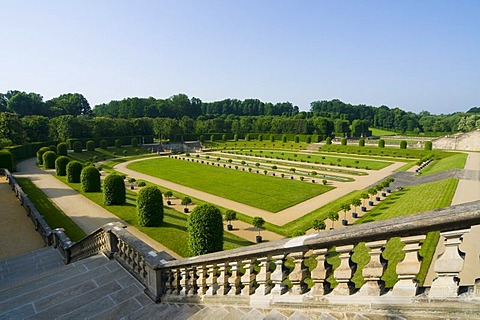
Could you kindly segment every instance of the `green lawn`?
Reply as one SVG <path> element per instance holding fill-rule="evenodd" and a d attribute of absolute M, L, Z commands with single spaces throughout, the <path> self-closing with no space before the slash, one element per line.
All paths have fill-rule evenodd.
<path fill-rule="evenodd" d="M 444 158 L 437 160 L 436 159 L 430 164 L 424 168 L 421 172 L 422 175 L 427 175 L 439 172 L 446 171 L 453 169 L 463 169 L 465 165 L 468 155 L 465 153 L 456 153 L 449 157 Z"/>
<path fill-rule="evenodd" d="M 82 162 L 93 162 L 105 160 L 118 157 L 125 156 L 145 155 L 150 154 L 148 151 L 139 147 L 133 147 L 129 146 L 118 148 L 114 147 L 110 147 L 107 149 L 96 148 L 95 151 L 82 151 L 81 153 L 69 152 L 68 156 L 73 159 Z"/>
<path fill-rule="evenodd" d="M 161 227 L 142 227 L 138 225 L 136 217 L 136 193 L 127 189 L 127 204 L 119 206 L 105 206 L 103 203 L 103 194 L 100 192 L 88 193 L 84 193 L 81 189 L 80 183 L 68 183 L 65 177 L 57 177 L 57 178 L 88 198 L 133 226 L 152 238 L 178 254 L 184 257 L 190 256 L 188 249 L 188 236 L 186 224 L 187 219 L 187 215 L 165 206 L 164 207 L 164 220 Z M 224 231 L 224 250 L 228 250 L 253 244 L 253 243 Z"/>
<path fill-rule="evenodd" d="M 272 212 L 277 212 L 333 189 L 332 187 L 312 183 L 267 176 L 262 173 L 257 174 L 201 164 L 168 158 L 157 158 L 133 163 L 128 166 L 129 169 L 140 172 L 212 194 Z"/>
<path fill-rule="evenodd" d="M 17 181 L 32 202 L 43 217 L 51 229 L 62 228 L 65 230 L 65 234 L 73 241 L 77 242 L 86 236 L 86 233 L 79 227 L 66 215 L 39 189 L 36 186 L 33 182 L 26 178 L 16 178 Z"/>
<path fill-rule="evenodd" d="M 393 136 L 397 134 L 396 132 L 390 131 L 374 128 L 370 128 L 368 129 L 372 131 L 372 135 L 375 136 Z"/>

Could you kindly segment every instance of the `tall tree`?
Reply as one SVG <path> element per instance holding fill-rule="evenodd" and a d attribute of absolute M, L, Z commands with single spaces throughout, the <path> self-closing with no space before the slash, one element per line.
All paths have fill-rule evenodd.
<path fill-rule="evenodd" d="M 17 91 L 12 94 L 7 103 L 7 110 L 15 113 L 20 116 L 31 115 L 47 115 L 47 110 L 42 96 L 36 93 L 32 93 L 20 92 Z"/>
<path fill-rule="evenodd" d="M 49 137 L 49 118 L 44 116 L 34 115 L 26 116 L 21 119 L 21 123 L 26 133 L 28 140 L 32 142 L 39 142 L 48 141 Z"/>
<path fill-rule="evenodd" d="M 63 94 L 56 98 L 47 101 L 46 103 L 50 110 L 51 116 L 70 115 L 76 116 L 83 115 L 91 115 L 91 109 L 89 104 L 86 98 L 82 94 L 76 93 L 69 93 L 67 94 Z"/>
<path fill-rule="evenodd" d="M 18 115 L 14 113 L 4 112 L 0 114 L 0 140 L 4 139 L 9 140 L 15 145 L 19 145 L 27 142 L 27 137 L 20 120 Z"/>

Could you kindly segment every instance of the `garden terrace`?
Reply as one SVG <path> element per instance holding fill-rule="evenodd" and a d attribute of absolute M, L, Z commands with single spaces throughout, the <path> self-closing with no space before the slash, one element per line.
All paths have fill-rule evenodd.
<path fill-rule="evenodd" d="M 217 141 L 213 142 L 209 141 L 205 141 L 205 143 L 208 147 L 219 150 L 226 150 L 230 149 L 232 150 L 236 150 L 240 148 L 256 149 L 261 148 L 265 149 L 300 150 L 306 150 L 309 144 L 305 142 L 296 143 L 292 141 L 284 142 L 278 141 L 272 142 L 264 140 L 265 141 L 252 140 L 250 141 L 240 140 L 237 141 L 227 141 L 223 142 Z"/>

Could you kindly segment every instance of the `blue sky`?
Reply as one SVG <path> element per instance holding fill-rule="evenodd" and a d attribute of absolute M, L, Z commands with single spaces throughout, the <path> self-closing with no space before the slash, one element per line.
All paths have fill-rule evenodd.
<path fill-rule="evenodd" d="M 208 101 L 230 98 L 253 98 L 273 102 L 290 101 L 302 110 L 309 110 L 311 101 L 337 99 L 354 104 L 386 105 L 416 112 L 426 110 L 436 114 L 467 110 L 473 106 L 480 106 L 480 1 L 232 1 L 226 0 L 206 1 L 14 1 L 0 0 L 2 15 L 0 22 L 0 93 L 13 89 L 41 93 L 46 100 L 68 92 L 81 92 L 92 105 L 133 96 L 165 98 L 181 92 Z"/>

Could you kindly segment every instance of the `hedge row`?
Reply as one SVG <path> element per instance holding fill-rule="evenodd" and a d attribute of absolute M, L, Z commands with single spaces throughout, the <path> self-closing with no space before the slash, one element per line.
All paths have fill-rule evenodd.
<path fill-rule="evenodd" d="M 281 134 L 259 133 L 236 134 L 230 133 L 210 133 L 206 134 L 189 134 L 183 135 L 184 141 L 197 141 L 195 140 L 211 141 L 213 136 L 213 141 L 222 141 L 224 137 L 227 140 L 234 140 L 235 136 L 239 139 L 245 139 L 250 136 L 250 140 L 258 140 L 259 138 L 263 141 L 271 141 L 273 136 L 273 140 L 280 142 L 284 139 L 287 141 L 296 141 L 297 138 L 299 142 L 308 142 L 310 139 L 310 142 L 314 143 L 322 141 L 324 137 L 320 135 L 312 134 L 313 135 L 297 134 Z"/>
<path fill-rule="evenodd" d="M 101 147 L 100 142 L 101 140 L 105 140 L 109 146 L 115 146 L 115 140 L 120 139 L 123 146 L 124 145 L 131 145 L 132 141 L 132 138 L 136 138 L 139 142 L 144 140 L 144 143 L 153 143 L 154 139 L 154 136 L 144 136 L 138 135 L 136 136 L 111 137 L 88 138 L 77 139 L 77 138 L 68 139 L 66 143 L 67 143 L 69 149 L 73 150 L 73 142 L 77 141 L 81 142 L 82 148 L 86 149 L 87 141 L 93 141 L 96 148 Z"/>

